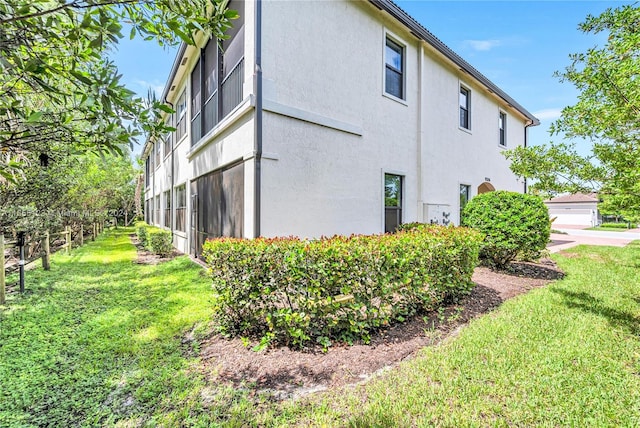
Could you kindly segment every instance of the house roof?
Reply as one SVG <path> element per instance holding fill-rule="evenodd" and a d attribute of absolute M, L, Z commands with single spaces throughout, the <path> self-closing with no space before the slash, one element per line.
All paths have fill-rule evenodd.
<path fill-rule="evenodd" d="M 510 106 L 517 110 L 530 120 L 532 125 L 536 126 L 540 124 L 539 120 L 532 114 L 476 69 L 463 59 L 406 12 L 397 5 L 392 0 L 368 0 L 374 5 L 380 9 L 385 11 L 399 21 L 409 29 L 413 35 L 429 44 L 459 67 L 462 71 L 467 73 L 473 77 L 506 102 Z"/>
<path fill-rule="evenodd" d="M 574 203 L 595 202 L 599 202 L 599 200 L 596 193 L 585 194 L 581 193 L 572 194 L 559 196 L 546 201 L 544 203 Z"/>

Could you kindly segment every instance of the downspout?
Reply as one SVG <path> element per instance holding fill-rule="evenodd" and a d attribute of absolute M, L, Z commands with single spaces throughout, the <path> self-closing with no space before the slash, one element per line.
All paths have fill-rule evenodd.
<path fill-rule="evenodd" d="M 530 126 L 534 126 L 534 122 L 533 120 L 529 120 L 527 124 L 525 125 L 524 130 L 524 148 L 527 148 L 528 140 L 528 129 Z M 528 178 L 524 177 L 524 193 L 525 195 L 528 191 L 527 179 Z"/>
<path fill-rule="evenodd" d="M 258 238 L 261 234 L 260 228 L 261 222 L 261 166 L 263 129 L 262 125 L 263 113 L 262 72 L 261 63 L 262 13 L 262 0 L 256 0 L 255 23 L 255 67 L 254 71 L 255 97 L 255 114 L 254 123 L 255 127 L 254 134 L 254 163 L 255 167 L 254 176 L 254 237 Z"/>
<path fill-rule="evenodd" d="M 417 181 L 418 203 L 417 222 L 424 222 L 423 178 L 422 168 L 423 170 L 423 146 L 424 142 L 422 122 L 423 122 L 423 98 L 424 84 L 423 79 L 424 57 L 424 47 L 422 41 L 419 39 L 418 62 L 418 117 L 417 130 L 418 134 L 417 149 Z"/>

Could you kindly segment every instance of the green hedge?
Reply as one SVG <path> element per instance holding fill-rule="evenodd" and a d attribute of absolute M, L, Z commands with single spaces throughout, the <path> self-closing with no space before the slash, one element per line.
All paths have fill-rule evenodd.
<path fill-rule="evenodd" d="M 532 195 L 506 191 L 494 191 L 478 195 L 471 199 L 464 208 L 462 214 L 462 224 L 475 229 L 485 235 L 480 251 L 481 261 L 491 266 L 501 268 L 517 258 L 528 260 L 537 258 L 546 247 L 549 241 L 551 224 L 547 208 L 540 197 Z"/>
<path fill-rule="evenodd" d="M 625 229 L 629 229 L 630 223 L 620 223 L 608 222 L 604 222 L 599 225 L 599 227 L 606 228 Z"/>
<path fill-rule="evenodd" d="M 296 238 L 259 239 L 251 240 L 224 238 L 207 241 L 203 247 L 203 258 L 209 265 L 216 296 L 214 300 L 216 323 L 223 334 L 260 337 L 264 346 L 272 341 L 298 347 L 315 342 L 328 347 L 332 340 L 351 342 L 357 339 L 368 340 L 371 331 L 421 311 L 435 308 L 444 300 L 468 293 L 473 287 L 471 276 L 476 265 L 481 238 L 477 232 L 464 228 L 430 226 L 419 229 L 384 235 L 323 238 L 319 240 L 303 241 Z"/>
<path fill-rule="evenodd" d="M 145 247 L 147 247 L 148 243 L 148 241 L 147 228 L 152 227 L 143 221 L 139 221 L 134 224 L 134 225 L 139 242 Z"/>
<path fill-rule="evenodd" d="M 139 240 L 144 247 L 155 254 L 165 257 L 169 255 L 173 251 L 172 234 L 168 231 L 148 224 L 144 222 L 136 222 L 135 225 L 137 235 Z"/>

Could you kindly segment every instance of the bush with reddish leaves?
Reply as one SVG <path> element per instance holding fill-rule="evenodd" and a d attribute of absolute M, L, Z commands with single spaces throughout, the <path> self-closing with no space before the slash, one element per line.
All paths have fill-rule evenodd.
<path fill-rule="evenodd" d="M 216 296 L 214 301 L 216 322 L 223 335 L 260 337 L 263 344 L 276 343 L 302 347 L 315 342 L 325 347 L 335 340 L 351 343 L 355 340 L 368 341 L 373 330 L 404 319 L 418 312 L 434 309 L 445 300 L 459 297 L 474 288 L 470 278 L 477 263 L 481 236 L 477 232 L 464 228 L 429 226 L 387 235 L 335 237 L 309 241 L 292 238 L 258 239 L 252 240 L 225 238 L 207 241 L 203 247 L 203 258 L 209 266 Z"/>

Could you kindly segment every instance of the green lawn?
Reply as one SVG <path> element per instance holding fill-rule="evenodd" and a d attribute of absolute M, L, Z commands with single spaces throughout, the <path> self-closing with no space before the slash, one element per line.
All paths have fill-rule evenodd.
<path fill-rule="evenodd" d="M 473 322 L 457 336 L 436 347 L 423 350 L 417 357 L 375 382 L 347 393 L 334 393 L 312 402 L 287 405 L 282 413 L 269 415 L 269 424 L 286 426 L 295 421 L 307 425 L 352 426 L 356 427 L 435 426 L 465 427 L 470 426 L 543 426 L 638 427 L 640 421 L 640 240 L 625 248 L 599 247 L 577 247 L 567 257 L 557 256 L 559 266 L 569 274 L 564 280 L 509 301 L 496 311 Z"/>
<path fill-rule="evenodd" d="M 198 368 L 197 341 L 184 341 L 186 332 L 195 337 L 206 332 L 210 318 L 211 286 L 202 269 L 184 257 L 156 266 L 134 265 L 135 253 L 126 231 L 111 232 L 69 255 L 54 255 L 51 272 L 36 270 L 27 273 L 27 295 L 12 297 L 0 311 L 0 426 L 308 426 L 400 427 L 409 426 L 640 426 L 640 241 L 623 248 L 599 247 L 577 247 L 567 256 L 556 256 L 559 264 L 568 274 L 564 280 L 509 301 L 492 313 L 478 319 L 441 345 L 423 350 L 417 357 L 367 385 L 282 404 L 259 402 L 245 391 L 234 391 L 214 385 L 206 385 Z"/>
<path fill-rule="evenodd" d="M 27 272 L 25 297 L 13 296 L 0 311 L 0 426 L 85 426 L 108 425 L 134 426 L 141 422 L 154 425 L 161 420 L 170 425 L 177 421 L 190 425 L 208 416 L 200 412 L 200 390 L 204 381 L 193 368 L 198 345 L 181 341 L 185 333 L 195 328 L 195 332 L 206 330 L 210 319 L 211 283 L 202 270 L 185 256 L 156 266 L 134 264 L 136 253 L 127 236 L 133 229 L 122 230 L 101 236 L 96 242 L 73 251 L 70 256 L 54 254 L 50 273 L 39 269 Z"/>

